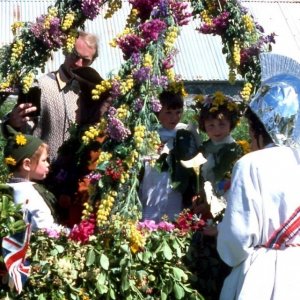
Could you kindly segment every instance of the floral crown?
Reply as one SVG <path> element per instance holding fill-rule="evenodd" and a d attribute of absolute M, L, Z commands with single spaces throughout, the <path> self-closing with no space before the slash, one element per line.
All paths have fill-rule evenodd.
<path fill-rule="evenodd" d="M 201 94 L 194 97 L 195 104 L 195 108 L 200 110 L 203 109 L 207 110 L 211 113 L 218 111 L 221 109 L 225 109 L 234 114 L 239 114 L 240 109 L 239 108 L 239 103 L 236 101 L 231 97 L 227 95 L 226 95 L 220 91 L 216 91 L 214 94 L 206 95 L 206 96 Z"/>

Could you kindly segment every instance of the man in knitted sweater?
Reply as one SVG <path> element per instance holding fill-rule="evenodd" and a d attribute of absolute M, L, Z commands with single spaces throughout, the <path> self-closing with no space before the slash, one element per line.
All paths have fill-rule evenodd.
<path fill-rule="evenodd" d="M 27 99 L 22 103 L 20 95 L 18 103 L 8 116 L 6 123 L 23 132 L 32 134 L 44 140 L 49 146 L 50 151 L 49 156 L 52 161 L 56 159 L 58 149 L 69 136 L 68 131 L 69 126 L 75 121 L 76 113 L 75 113 L 78 108 L 78 101 L 80 90 L 79 85 L 76 81 L 72 80 L 72 70 L 84 67 L 90 66 L 98 55 L 98 44 L 97 37 L 91 34 L 80 31 L 74 46 L 73 51 L 65 56 L 65 61 L 57 71 L 48 73 L 40 78 L 34 91 L 38 89 L 38 93 L 22 95 Z M 38 105 L 33 104 L 39 99 Z"/>

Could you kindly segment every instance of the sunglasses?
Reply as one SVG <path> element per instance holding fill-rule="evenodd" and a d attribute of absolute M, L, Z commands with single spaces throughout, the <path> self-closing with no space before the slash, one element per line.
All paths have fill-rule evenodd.
<path fill-rule="evenodd" d="M 81 59 L 83 63 L 83 64 L 88 65 L 92 63 L 92 59 L 86 58 L 80 55 L 74 47 L 71 53 L 71 56 L 73 60 L 77 60 Z"/>

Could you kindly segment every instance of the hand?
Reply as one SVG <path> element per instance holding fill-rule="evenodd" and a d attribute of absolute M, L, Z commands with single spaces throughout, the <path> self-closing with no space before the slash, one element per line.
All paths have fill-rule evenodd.
<path fill-rule="evenodd" d="M 31 121 L 32 119 L 28 114 L 37 110 L 37 108 L 36 106 L 32 106 L 32 103 L 21 103 L 13 108 L 12 112 L 10 113 L 9 118 L 8 124 L 15 128 L 20 128 L 26 124 L 26 122 Z"/>
<path fill-rule="evenodd" d="M 196 195 L 192 197 L 192 209 L 193 213 L 198 214 L 205 214 L 209 211 L 209 207 L 207 203 L 201 199 L 201 197 L 200 195 Z"/>

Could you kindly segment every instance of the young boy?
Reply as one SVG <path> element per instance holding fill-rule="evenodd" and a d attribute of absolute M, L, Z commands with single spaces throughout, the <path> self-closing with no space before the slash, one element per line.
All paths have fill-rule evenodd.
<path fill-rule="evenodd" d="M 51 193 L 35 182 L 45 179 L 49 171 L 48 152 L 48 146 L 43 141 L 36 137 L 29 135 L 25 135 L 19 132 L 17 132 L 11 127 L 7 125 L 7 128 L 9 135 L 4 151 L 5 161 L 11 174 L 8 183 L 13 189 L 15 204 L 22 204 L 22 208 L 23 212 L 29 212 L 31 227 L 33 231 L 40 229 L 49 229 L 60 230 L 59 225 L 55 223 L 55 199 Z"/>
<path fill-rule="evenodd" d="M 142 216 L 143 220 L 150 219 L 159 222 L 163 216 L 167 216 L 169 221 L 174 221 L 175 217 L 182 211 L 183 207 L 182 194 L 187 187 L 187 183 L 189 176 L 188 170 L 183 168 L 180 164 L 181 159 L 190 159 L 198 152 L 196 140 L 192 133 L 186 130 L 187 125 L 180 122 L 183 111 L 183 100 L 181 95 L 168 91 L 164 91 L 159 98 L 161 105 L 161 109 L 157 115 L 160 125 L 158 131 L 162 144 L 162 152 L 160 158 L 156 161 L 160 164 L 160 169 L 150 166 L 149 162 L 145 162 L 145 170 L 140 189 L 140 199 L 143 207 Z"/>

